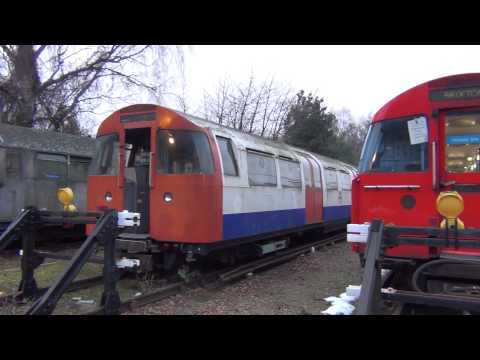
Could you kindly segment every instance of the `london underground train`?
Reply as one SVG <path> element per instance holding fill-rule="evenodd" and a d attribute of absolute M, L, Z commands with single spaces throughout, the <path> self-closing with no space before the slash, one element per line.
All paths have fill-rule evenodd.
<path fill-rule="evenodd" d="M 103 121 L 98 130 L 98 148 L 88 176 L 88 210 L 95 211 L 110 208 L 140 212 L 140 226 L 119 235 L 117 245 L 124 254 L 132 254 L 148 263 L 174 263 L 170 258 L 203 256 L 217 250 L 235 247 L 245 249 L 250 244 L 263 254 L 289 246 L 290 234 L 307 230 L 344 227 L 349 220 L 351 207 L 351 182 L 356 169 L 351 165 L 278 142 L 243 133 L 200 118 L 155 105 L 142 104 L 127 107 L 115 112 Z"/>
<path fill-rule="evenodd" d="M 348 227 L 348 236 L 354 251 L 362 255 L 365 251 L 365 240 L 369 224 L 375 219 L 382 219 L 385 226 L 409 227 L 411 232 L 417 232 L 430 239 L 441 233 L 434 229 L 443 229 L 453 240 L 445 246 L 429 246 L 425 240 L 424 245 L 406 241 L 398 246 L 387 247 L 384 254 L 393 268 L 402 266 L 405 276 L 413 274 L 410 285 L 416 290 L 429 290 L 415 281 L 421 268 L 433 278 L 430 290 L 454 289 L 458 291 L 478 289 L 480 278 L 480 267 L 471 262 L 480 261 L 480 250 L 465 235 L 473 235 L 480 227 L 479 207 L 480 201 L 480 72 L 445 77 L 426 82 L 408 90 L 391 100 L 376 113 L 367 135 L 359 165 L 359 175 L 354 178 L 352 188 L 352 222 Z M 457 238 L 463 229 L 463 239 Z M 427 269 L 429 262 L 435 266 Z M 450 261 L 440 259 L 455 259 Z"/>

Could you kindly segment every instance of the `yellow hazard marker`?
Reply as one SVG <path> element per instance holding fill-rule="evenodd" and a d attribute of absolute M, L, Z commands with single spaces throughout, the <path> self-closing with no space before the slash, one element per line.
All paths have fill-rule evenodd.
<path fill-rule="evenodd" d="M 74 194 L 71 188 L 67 187 L 63 188 L 61 188 L 57 190 L 57 197 L 60 203 L 64 204 L 64 211 L 72 212 L 77 211 L 77 207 L 73 204 L 74 198 Z"/>
<path fill-rule="evenodd" d="M 437 198 L 436 203 L 437 210 L 444 218 L 440 225 L 441 228 L 445 228 L 448 226 L 449 229 L 464 229 L 464 223 L 457 217 L 462 213 L 464 209 L 464 200 L 458 192 L 454 191 L 447 191 L 445 192 L 441 192 Z"/>

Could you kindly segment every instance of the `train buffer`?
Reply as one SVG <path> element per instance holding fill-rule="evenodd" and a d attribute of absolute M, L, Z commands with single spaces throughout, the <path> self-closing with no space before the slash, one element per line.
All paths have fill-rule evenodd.
<path fill-rule="evenodd" d="M 140 214 L 126 211 L 119 212 L 109 209 L 102 213 L 90 212 L 57 212 L 40 210 L 30 207 L 23 210 L 19 215 L 0 236 L 0 252 L 12 242 L 16 235 L 20 235 L 22 240 L 21 261 L 22 276 L 17 293 L 13 298 L 17 301 L 28 299 L 34 299 L 33 305 L 25 313 L 29 315 L 42 314 L 51 314 L 60 298 L 68 289 L 79 288 L 87 284 L 102 280 L 104 287 L 101 304 L 105 314 L 115 314 L 119 312 L 120 300 L 117 288 L 117 282 L 123 268 L 137 265 L 132 263 L 123 261 L 116 262 L 115 238 L 125 227 L 138 226 L 140 221 Z M 58 255 L 35 250 L 36 236 L 38 228 L 49 224 L 95 224 L 95 227 L 90 234 L 70 260 L 69 264 L 56 281 L 48 288 L 39 289 L 34 276 L 35 269 L 42 263 L 45 258 L 59 258 Z M 103 276 L 81 280 L 74 282 L 75 278 L 87 262 L 103 263 Z M 91 256 L 99 245 L 104 247 L 103 258 L 95 258 Z"/>
<path fill-rule="evenodd" d="M 453 246 L 457 247 L 480 248 L 480 230 L 474 229 L 469 229 L 450 231 L 441 228 L 415 227 L 385 226 L 382 220 L 375 219 L 370 224 L 366 241 L 365 265 L 360 295 L 355 310 L 355 315 L 371 315 L 380 313 L 381 303 L 385 301 L 397 302 L 406 305 L 419 305 L 429 307 L 452 309 L 461 311 L 480 312 L 480 298 L 476 296 L 416 291 L 395 289 L 388 286 L 389 279 L 382 279 L 381 269 L 391 267 L 392 263 L 401 264 L 412 260 L 406 260 L 389 258 L 384 252 L 389 248 L 403 244 L 416 245 L 426 245 L 439 248 Z"/>

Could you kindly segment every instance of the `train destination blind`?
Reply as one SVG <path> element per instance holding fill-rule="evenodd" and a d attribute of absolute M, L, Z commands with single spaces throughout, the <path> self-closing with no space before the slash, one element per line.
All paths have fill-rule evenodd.
<path fill-rule="evenodd" d="M 480 98 L 480 87 L 472 87 L 468 88 L 449 89 L 439 90 L 435 90 L 430 92 L 430 99 L 435 101 L 448 100 L 463 100 L 476 98 Z"/>

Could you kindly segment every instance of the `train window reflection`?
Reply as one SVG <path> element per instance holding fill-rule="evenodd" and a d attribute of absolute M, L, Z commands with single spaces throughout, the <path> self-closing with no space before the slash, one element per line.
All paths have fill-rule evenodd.
<path fill-rule="evenodd" d="M 230 139 L 217 136 L 217 140 L 219 145 L 221 156 L 222 157 L 223 171 L 224 175 L 233 176 L 238 176 L 238 171 L 232 146 L 232 143 Z"/>
<path fill-rule="evenodd" d="M 67 159 L 65 155 L 53 154 L 42 153 L 38 153 L 36 157 L 36 162 L 35 166 L 37 179 L 50 180 L 57 181 L 63 184 L 66 183 L 67 173 Z"/>
<path fill-rule="evenodd" d="M 94 159 L 90 165 L 89 174 L 92 175 L 117 175 L 118 162 L 119 152 L 119 142 L 117 134 L 112 134 L 108 135 L 97 137 L 96 149 L 96 153 Z"/>
<path fill-rule="evenodd" d="M 289 160 L 279 159 L 279 167 L 280 171 L 281 183 L 282 187 L 300 188 L 302 187 L 300 167 L 300 164 L 297 162 Z"/>
<path fill-rule="evenodd" d="M 252 151 L 248 151 L 247 155 L 248 177 L 250 186 L 277 186 L 277 179 L 275 161 L 273 157 L 265 154 L 250 152 Z"/>
<path fill-rule="evenodd" d="M 426 142 L 412 145 L 408 128 L 408 122 L 414 118 L 405 119 L 381 121 L 371 125 L 363 149 L 359 165 L 360 173 L 369 171 L 378 172 L 415 172 L 428 170 L 428 143 Z"/>
<path fill-rule="evenodd" d="M 212 155 L 208 141 L 207 136 L 199 131 L 159 130 L 157 138 L 157 150 L 158 154 L 157 169 L 159 173 L 168 174 L 202 173 L 207 174 L 213 173 L 214 169 Z"/>
<path fill-rule="evenodd" d="M 472 113 L 467 113 L 450 113 L 445 115 L 445 145 L 446 153 L 445 164 L 447 171 L 464 173 L 467 172 L 480 172 L 480 112 Z"/>

